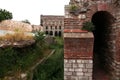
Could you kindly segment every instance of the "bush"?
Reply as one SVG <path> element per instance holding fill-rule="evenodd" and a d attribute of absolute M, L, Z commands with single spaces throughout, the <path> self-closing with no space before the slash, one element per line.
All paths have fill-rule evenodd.
<path fill-rule="evenodd" d="M 95 28 L 92 22 L 88 21 L 86 22 L 84 22 L 83 25 L 82 30 L 86 30 L 92 32 Z"/>
<path fill-rule="evenodd" d="M 15 66 L 12 65 L 15 65 L 17 62 L 17 60 L 16 60 L 18 56 L 17 57 L 16 51 L 12 50 L 14 49 L 10 47 L 5 49 L 0 49 L 0 77 L 1 77 L 7 73 L 9 71 L 13 71 L 11 70 L 15 69 Z"/>
<path fill-rule="evenodd" d="M 79 13 L 79 7 L 76 5 L 71 5 L 69 9 L 69 12 L 75 15 L 78 15 Z"/>
<path fill-rule="evenodd" d="M 0 36 L 0 41 L 2 41 L 6 40 L 12 42 L 26 40 L 33 40 L 33 36 L 31 35 L 27 35 L 26 33 L 22 32 L 16 32 L 12 34 L 8 33 L 6 35 L 2 36 Z"/>

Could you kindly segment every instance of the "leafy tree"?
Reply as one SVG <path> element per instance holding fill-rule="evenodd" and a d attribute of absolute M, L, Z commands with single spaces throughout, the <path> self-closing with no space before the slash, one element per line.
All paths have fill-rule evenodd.
<path fill-rule="evenodd" d="M 26 20 L 21 21 L 25 23 L 31 24 L 29 20 L 25 19 Z"/>
<path fill-rule="evenodd" d="M 4 9 L 0 9 L 0 22 L 3 20 L 12 19 L 13 18 L 12 13 Z"/>

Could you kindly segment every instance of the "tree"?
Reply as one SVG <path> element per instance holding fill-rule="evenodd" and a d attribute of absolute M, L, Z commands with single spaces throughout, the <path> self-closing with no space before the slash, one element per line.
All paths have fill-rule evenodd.
<path fill-rule="evenodd" d="M 0 22 L 3 20 L 12 19 L 13 18 L 12 13 L 4 9 L 0 9 Z"/>
<path fill-rule="evenodd" d="M 21 22 L 26 23 L 31 24 L 29 20 L 26 19 Z"/>

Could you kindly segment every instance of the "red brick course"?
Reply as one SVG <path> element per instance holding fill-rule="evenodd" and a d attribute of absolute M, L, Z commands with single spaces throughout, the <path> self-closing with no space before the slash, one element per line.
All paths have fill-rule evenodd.
<path fill-rule="evenodd" d="M 68 32 L 72 33 L 70 32 L 75 33 L 82 33 L 80 32 L 85 33 L 87 33 L 89 31 L 78 29 L 64 29 L 64 33 L 70 33 Z"/>

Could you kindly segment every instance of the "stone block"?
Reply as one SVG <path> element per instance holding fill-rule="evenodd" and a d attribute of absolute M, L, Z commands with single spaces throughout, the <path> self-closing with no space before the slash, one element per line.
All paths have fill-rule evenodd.
<path fill-rule="evenodd" d="M 68 60 L 66 59 L 64 59 L 64 63 L 68 63 Z"/>
<path fill-rule="evenodd" d="M 65 66 L 64 67 L 68 68 L 71 67 L 72 64 L 67 63 L 63 65 Z"/>
<path fill-rule="evenodd" d="M 77 62 L 76 64 L 73 64 L 72 66 L 73 68 L 77 68 L 78 66 Z"/>
<path fill-rule="evenodd" d="M 78 58 L 77 63 L 82 63 L 82 60 L 79 60 Z"/>
<path fill-rule="evenodd" d="M 68 71 L 68 70 L 69 69 L 64 67 L 64 70 L 65 72 Z"/>
<path fill-rule="evenodd" d="M 80 68 L 76 68 L 75 71 L 76 72 L 82 72 L 84 70 Z"/>
<path fill-rule="evenodd" d="M 89 80 L 89 78 L 84 76 L 79 76 L 79 80 Z"/>
<path fill-rule="evenodd" d="M 87 64 L 86 63 L 86 68 L 93 68 L 93 64 L 89 64 L 91 63 Z"/>
<path fill-rule="evenodd" d="M 84 72 L 84 76 L 88 76 L 91 77 L 92 75 L 92 73 L 87 73 L 89 72 L 85 73 Z"/>
<path fill-rule="evenodd" d="M 79 76 L 83 76 L 83 72 L 76 72 L 76 75 Z"/>
<path fill-rule="evenodd" d="M 70 63 L 74 63 L 77 62 L 73 59 L 67 61 Z"/>
<path fill-rule="evenodd" d="M 79 69 L 80 68 L 84 68 L 84 64 L 78 64 Z"/>
<path fill-rule="evenodd" d="M 72 72 L 67 72 L 69 71 L 63 73 L 65 74 L 63 75 L 67 76 L 71 76 L 72 74 Z"/>
<path fill-rule="evenodd" d="M 74 69 L 73 68 L 69 68 L 69 71 L 74 72 Z"/>

